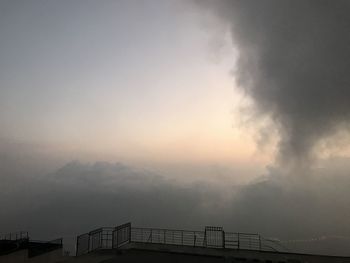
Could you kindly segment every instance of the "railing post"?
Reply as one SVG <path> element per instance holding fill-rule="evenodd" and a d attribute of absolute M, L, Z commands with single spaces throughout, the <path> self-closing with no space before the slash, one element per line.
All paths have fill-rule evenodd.
<path fill-rule="evenodd" d="M 240 249 L 240 233 L 237 233 L 238 237 L 238 249 Z"/>
<path fill-rule="evenodd" d="M 76 256 L 78 256 L 78 245 L 79 235 L 76 240 Z"/>
<path fill-rule="evenodd" d="M 163 244 L 166 244 L 165 238 L 166 234 L 165 235 L 166 230 L 164 228 L 163 233 Z"/>
<path fill-rule="evenodd" d="M 88 235 L 88 252 L 90 252 L 90 232 Z"/>
<path fill-rule="evenodd" d="M 151 229 L 151 234 L 150 239 L 151 237 L 151 244 L 152 242 L 152 234 L 153 230 L 152 232 L 153 229 Z"/>
<path fill-rule="evenodd" d="M 193 232 L 194 238 L 194 248 L 196 245 L 196 236 L 195 232 Z"/>
<path fill-rule="evenodd" d="M 226 232 L 222 231 L 222 240 L 223 238 L 222 242 L 223 244 L 222 243 L 224 249 L 225 247 L 225 233 Z"/>
<path fill-rule="evenodd" d="M 183 246 L 183 231 L 181 231 L 181 240 Z"/>
<path fill-rule="evenodd" d="M 102 229 L 99 235 L 99 248 L 103 248 L 103 231 L 105 230 Z"/>
<path fill-rule="evenodd" d="M 116 233 L 116 243 L 117 243 L 116 247 L 118 250 L 119 244 L 119 237 L 118 236 L 119 232 L 117 228 Z"/>
<path fill-rule="evenodd" d="M 113 230 L 112 233 L 112 249 L 114 249 L 114 236 L 115 230 Z"/>
<path fill-rule="evenodd" d="M 259 234 L 259 249 L 261 252 L 261 236 Z"/>

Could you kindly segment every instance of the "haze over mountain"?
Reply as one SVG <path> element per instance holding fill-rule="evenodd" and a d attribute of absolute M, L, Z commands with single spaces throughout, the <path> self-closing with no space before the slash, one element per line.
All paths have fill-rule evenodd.
<path fill-rule="evenodd" d="M 287 0 L 237 1 L 125 1 L 47 1 L 33 0 L 23 1 L 0 1 L 0 213 L 0 233 L 27 229 L 33 237 L 46 239 L 64 236 L 68 249 L 73 250 L 75 236 L 96 227 L 114 225 L 130 221 L 136 226 L 201 229 L 206 225 L 222 225 L 228 231 L 257 232 L 267 237 L 288 241 L 286 245 L 301 252 L 346 255 L 350 256 L 349 195 L 350 178 L 349 123 L 350 112 L 349 73 L 350 49 L 348 32 L 350 28 L 350 1 L 291 1 Z"/>

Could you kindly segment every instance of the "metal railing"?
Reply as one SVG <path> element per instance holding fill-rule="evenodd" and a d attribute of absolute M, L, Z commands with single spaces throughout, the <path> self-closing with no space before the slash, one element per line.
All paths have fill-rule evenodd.
<path fill-rule="evenodd" d="M 238 249 L 260 250 L 262 250 L 263 246 L 262 245 L 262 240 L 260 235 L 259 234 L 245 233 L 241 233 L 225 232 L 225 248 Z"/>
<path fill-rule="evenodd" d="M 205 227 L 204 236 L 204 245 L 205 247 L 218 248 L 225 248 L 225 232 L 224 232 L 222 227 L 207 226 Z"/>
<path fill-rule="evenodd" d="M 98 249 L 111 249 L 112 247 L 113 233 L 114 228 L 112 227 L 102 227 L 89 232 L 78 236 L 77 238 L 76 251 L 76 255 L 80 255 L 88 253 Z"/>
<path fill-rule="evenodd" d="M 117 248 L 121 246 L 130 242 L 131 238 L 131 223 L 128 223 L 118 226 L 113 230 L 112 235 L 112 248 Z"/>
<path fill-rule="evenodd" d="M 177 230 L 167 229 L 145 228 L 131 227 L 131 242 L 161 244 L 187 246 L 197 247 L 216 248 L 237 249 L 267 251 L 288 251 L 288 249 L 275 240 L 265 239 L 258 234 L 250 233 L 226 232 L 222 230 L 208 230 L 208 228 L 204 231 Z M 215 233 L 210 233 L 212 231 Z"/>
<path fill-rule="evenodd" d="M 24 231 L 20 231 L 18 232 L 13 232 L 5 234 L 0 235 L 0 240 L 16 240 L 25 239 L 29 239 L 29 237 L 28 232 Z"/>
<path fill-rule="evenodd" d="M 204 231 L 177 230 L 171 229 L 147 228 L 131 227 L 131 222 L 117 227 L 103 227 L 77 237 L 77 246 L 76 255 L 81 255 L 99 249 L 107 249 L 118 248 L 123 245 L 131 242 L 138 243 L 147 243 L 186 246 L 212 248 L 252 250 L 265 251 L 287 251 L 289 250 L 277 241 L 263 238 L 259 234 L 231 232 L 224 232 L 222 227 L 206 227 Z"/>
<path fill-rule="evenodd" d="M 1 234 L 0 236 L 0 240 L 16 240 L 29 239 L 29 237 L 28 232 L 24 231 L 20 231 L 18 232 L 13 232 L 5 234 Z"/>
<path fill-rule="evenodd" d="M 279 241 L 271 239 L 263 238 L 262 239 L 262 250 L 267 251 L 284 252 L 290 252 L 290 250 Z"/>
<path fill-rule="evenodd" d="M 189 246 L 200 247 L 204 247 L 204 231 L 175 230 L 167 229 L 143 228 L 131 227 L 131 242 L 148 243 L 162 244 L 177 245 Z"/>
<path fill-rule="evenodd" d="M 99 228 L 84 234 L 78 236 L 76 246 L 76 256 L 82 255 L 99 249 L 108 249 L 117 248 L 122 245 L 128 243 L 130 240 L 131 226 L 131 222 L 123 225 L 115 227 L 105 227 Z"/>
<path fill-rule="evenodd" d="M 269 249 L 263 246 L 261 237 L 257 234 L 237 233 L 226 232 L 222 231 L 222 235 L 215 235 L 217 236 L 208 235 L 208 232 L 204 231 L 175 230 L 167 229 L 142 228 L 131 227 L 131 242 L 163 244 L 200 247 L 228 248 L 233 249 L 240 249 L 263 250 L 264 247 L 267 251 Z"/>

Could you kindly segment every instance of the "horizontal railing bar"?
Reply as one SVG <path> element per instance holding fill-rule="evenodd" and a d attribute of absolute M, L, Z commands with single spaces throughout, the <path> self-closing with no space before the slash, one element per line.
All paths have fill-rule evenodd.
<path fill-rule="evenodd" d="M 171 231 L 187 232 L 199 232 L 204 233 L 204 231 L 196 230 L 176 229 L 172 229 L 156 228 L 138 227 L 131 227 L 131 230 L 136 229 L 152 230 Z"/>
<path fill-rule="evenodd" d="M 233 234 L 248 235 L 258 236 L 260 235 L 256 233 L 252 233 L 240 232 L 225 232 L 225 234 Z"/>

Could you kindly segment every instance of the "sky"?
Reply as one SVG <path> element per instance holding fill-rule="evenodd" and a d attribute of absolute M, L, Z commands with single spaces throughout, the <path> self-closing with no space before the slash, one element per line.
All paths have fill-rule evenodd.
<path fill-rule="evenodd" d="M 228 231 L 256 232 L 281 240 L 298 251 L 326 254 L 350 255 L 349 201 L 349 125 L 350 121 L 349 66 L 350 59 L 348 1 L 333 2 L 320 0 L 291 1 L 287 0 L 238 1 L 130 0 L 100 1 L 0 0 L 0 207 L 0 233 L 21 230 L 31 231 L 33 237 L 46 239 L 64 236 L 68 250 L 74 251 L 74 236 L 98 227 L 133 221 L 137 226 L 200 229 L 206 225 L 222 225 Z"/>
<path fill-rule="evenodd" d="M 6 141 L 37 144 L 74 155 L 76 159 L 87 158 L 87 154 L 96 159 L 122 159 L 130 161 L 167 162 L 171 161 L 227 163 L 248 161 L 255 153 L 255 144 L 237 128 L 237 107 L 244 99 L 234 87 L 233 78 L 230 74 L 236 56 L 228 32 L 216 26 L 213 17 L 203 15 L 184 1 L 150 1 L 144 4 L 137 1 L 87 1 L 83 4 L 79 1 L 31 1 L 24 3 L 20 1 L 1 1 L 1 89 L 0 119 L 2 124 L 0 135 Z M 214 37 L 220 33 L 220 38 Z"/>

